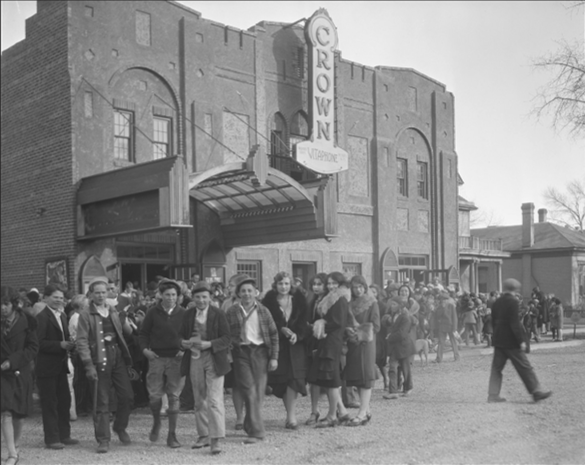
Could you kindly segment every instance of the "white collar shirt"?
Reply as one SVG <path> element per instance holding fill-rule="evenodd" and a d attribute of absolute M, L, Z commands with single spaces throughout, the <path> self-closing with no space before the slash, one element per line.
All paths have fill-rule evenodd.
<path fill-rule="evenodd" d="M 209 306 L 208 305 L 205 309 L 201 310 L 197 308 L 196 317 L 197 322 L 202 325 L 205 325 L 207 321 L 207 318 Z"/>
<path fill-rule="evenodd" d="M 260 325 L 257 305 L 257 301 L 252 308 L 247 312 L 241 304 L 240 305 L 242 311 L 245 316 L 249 316 L 245 322 L 246 328 L 246 336 L 250 344 L 259 345 L 264 343 L 260 329 Z M 251 316 L 250 312 L 252 312 Z"/>

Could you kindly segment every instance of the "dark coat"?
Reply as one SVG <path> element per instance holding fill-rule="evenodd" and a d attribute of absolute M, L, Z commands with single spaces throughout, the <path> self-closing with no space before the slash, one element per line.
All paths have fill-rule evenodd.
<path fill-rule="evenodd" d="M 56 376 L 62 373 L 69 373 L 67 361 L 68 359 L 67 351 L 61 347 L 61 342 L 70 338 L 67 320 L 63 312 L 60 316 L 64 333 L 62 331 L 50 307 L 46 306 L 37 316 L 37 334 L 39 346 L 35 371 L 38 378 Z"/>
<path fill-rule="evenodd" d="M 351 310 L 354 306 L 354 302 L 350 302 L 350 310 L 358 324 L 372 323 L 373 327 L 374 339 L 370 342 L 349 342 L 346 363 L 343 375 L 349 386 L 362 386 L 368 388 L 371 386 L 371 382 L 377 379 L 377 372 L 375 363 L 376 359 L 376 336 L 380 329 L 380 317 L 378 303 L 371 295 L 370 298 L 365 301 L 368 308 L 360 312 L 355 312 Z"/>
<path fill-rule="evenodd" d="M 211 342 L 211 350 L 215 371 L 218 376 L 223 376 L 229 372 L 231 368 L 228 356 L 230 345 L 230 328 L 225 313 L 214 306 L 210 305 L 207 312 L 206 332 L 208 341 Z M 197 307 L 192 307 L 184 313 L 183 318 L 179 332 L 180 337 L 185 340 L 190 339 L 195 321 L 197 311 Z M 189 376 L 190 370 L 191 350 L 189 349 L 184 352 L 181 364 L 181 376 Z"/>
<path fill-rule="evenodd" d="M 10 369 L 1 372 L 1 411 L 11 411 L 23 415 L 31 414 L 33 384 L 31 363 L 37 355 L 38 349 L 38 342 L 36 332 L 36 319 L 20 311 L 16 320 L 7 334 L 1 333 L 1 363 L 7 360 L 10 362 Z"/>
<path fill-rule="evenodd" d="M 292 297 L 292 310 L 288 323 L 286 320 L 277 300 L 278 295 L 277 291 L 272 290 L 268 291 L 261 303 L 269 310 L 278 330 L 280 352 L 279 350 L 278 366 L 276 370 L 269 373 L 269 379 L 268 383 L 277 382 L 277 379 L 290 376 L 292 379 L 305 380 L 307 373 L 306 346 L 304 342 L 307 336 L 308 320 L 308 309 L 306 299 L 302 292 L 298 288 Z M 293 345 L 291 345 L 288 338 L 283 334 L 282 330 L 285 326 L 297 335 L 297 342 Z"/>
<path fill-rule="evenodd" d="M 407 358 L 414 354 L 414 343 L 410 335 L 410 331 L 412 324 L 411 316 L 403 309 L 394 322 L 390 327 L 387 338 L 387 347 L 388 355 L 396 359 L 402 359 Z"/>
<path fill-rule="evenodd" d="M 519 349 L 522 342 L 525 342 L 525 336 L 520 319 L 519 310 L 519 302 L 516 297 L 508 293 L 506 293 L 497 299 L 492 308 L 493 339 L 492 343 L 494 347 L 509 349 Z"/>

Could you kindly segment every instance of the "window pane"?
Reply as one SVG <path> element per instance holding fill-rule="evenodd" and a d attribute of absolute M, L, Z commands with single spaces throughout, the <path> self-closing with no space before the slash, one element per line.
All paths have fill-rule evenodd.
<path fill-rule="evenodd" d="M 153 158 L 158 159 L 170 156 L 170 125 L 171 121 L 167 118 L 155 117 L 153 119 Z"/>
<path fill-rule="evenodd" d="M 132 159 L 131 155 L 132 149 L 132 138 L 133 116 L 132 112 L 118 110 L 114 110 L 114 155 L 116 159 L 130 160 Z"/>

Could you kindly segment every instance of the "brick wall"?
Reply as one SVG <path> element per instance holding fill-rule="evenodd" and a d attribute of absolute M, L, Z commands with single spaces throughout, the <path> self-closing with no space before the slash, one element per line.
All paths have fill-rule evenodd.
<path fill-rule="evenodd" d="M 2 53 L 1 75 L 2 131 L 1 182 L 2 207 L 1 212 L 1 262 L 2 284 L 41 288 L 45 285 L 44 270 L 45 259 L 67 256 L 70 280 L 74 243 L 74 187 L 72 182 L 70 90 L 68 64 L 68 26 L 67 1 L 39 2 L 37 14 L 26 21 L 26 39 Z"/>

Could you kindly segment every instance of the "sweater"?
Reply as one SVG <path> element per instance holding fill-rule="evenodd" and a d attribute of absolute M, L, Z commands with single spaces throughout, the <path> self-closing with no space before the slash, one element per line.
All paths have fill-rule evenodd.
<path fill-rule="evenodd" d="M 149 349 L 153 351 L 160 357 L 175 357 L 182 350 L 180 346 L 180 330 L 185 310 L 182 306 L 177 305 L 170 316 L 160 303 L 148 310 L 142 323 L 139 335 L 140 350 Z"/>

